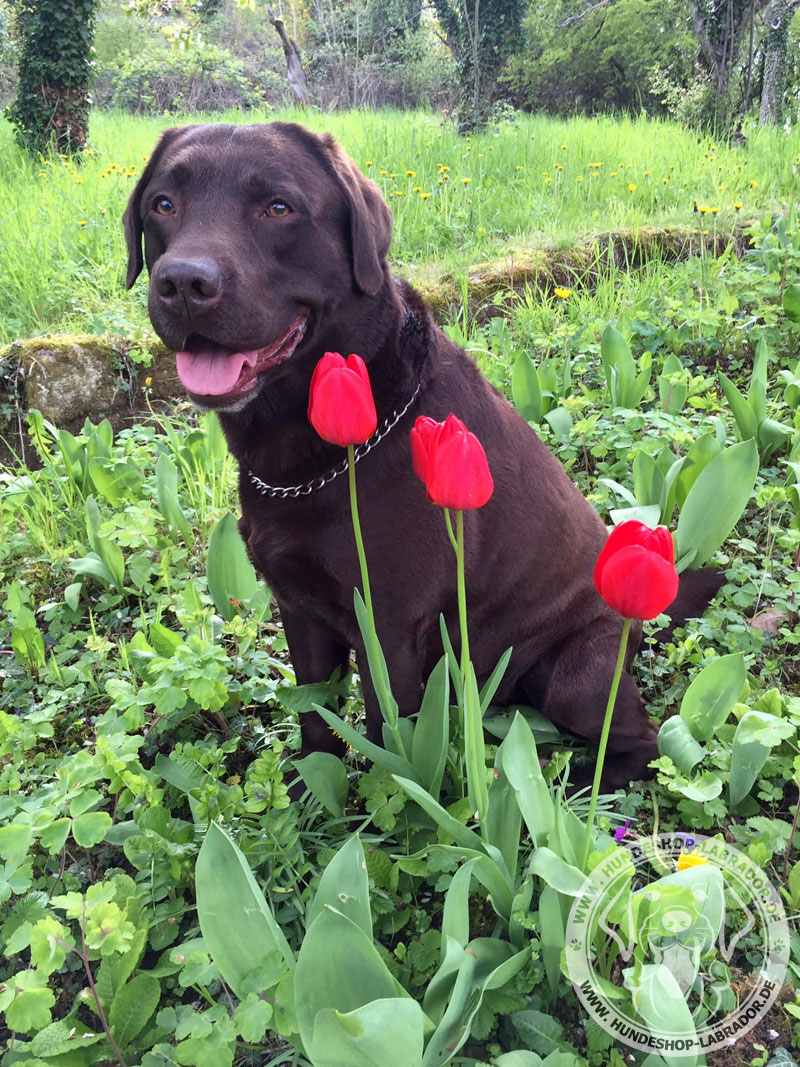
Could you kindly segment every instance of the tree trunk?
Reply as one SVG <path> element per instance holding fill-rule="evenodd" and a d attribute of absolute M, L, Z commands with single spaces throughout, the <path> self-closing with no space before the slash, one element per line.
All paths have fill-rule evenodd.
<path fill-rule="evenodd" d="M 287 72 L 289 84 L 296 101 L 304 106 L 310 104 L 310 98 L 305 71 L 302 64 L 299 48 L 286 32 L 283 20 L 276 17 L 273 8 L 269 5 L 268 10 L 270 21 L 278 34 L 282 44 L 287 66 Z"/>
<path fill-rule="evenodd" d="M 795 14 L 800 6 L 800 0 L 773 0 L 766 9 L 763 16 L 767 31 L 764 41 L 765 56 L 760 121 L 761 125 L 770 124 L 778 124 L 782 121 L 784 96 L 786 87 L 786 66 L 790 25 Z"/>
<path fill-rule="evenodd" d="M 16 129 L 16 137 L 23 146 L 37 154 L 53 150 L 69 153 L 81 153 L 87 139 L 92 74 L 91 56 L 97 0 L 74 0 L 67 4 L 60 0 L 20 0 L 17 10 L 19 41 L 19 81 L 16 99 L 7 112 Z"/>

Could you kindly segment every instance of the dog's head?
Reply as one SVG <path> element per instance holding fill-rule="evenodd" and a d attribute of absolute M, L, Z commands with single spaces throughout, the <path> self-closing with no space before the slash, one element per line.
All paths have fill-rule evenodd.
<path fill-rule="evenodd" d="M 346 348 L 354 319 L 370 323 L 370 301 L 388 282 L 386 256 L 391 236 L 391 213 L 374 183 L 366 178 L 328 135 L 319 136 L 298 125 L 278 122 L 264 126 L 196 125 L 166 130 L 131 195 L 123 220 L 128 249 L 127 287 L 131 287 L 146 263 L 150 272 L 149 311 L 156 332 L 176 354 L 178 375 L 189 393 L 202 406 L 230 412 L 246 407 L 269 381 L 281 377 L 292 362 L 316 358 L 324 348 Z"/>

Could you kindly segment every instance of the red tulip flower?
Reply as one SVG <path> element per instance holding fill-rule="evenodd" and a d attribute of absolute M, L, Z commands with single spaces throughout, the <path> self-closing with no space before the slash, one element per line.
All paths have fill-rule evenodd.
<path fill-rule="evenodd" d="M 655 618 L 672 603 L 678 593 L 678 577 L 674 564 L 674 546 L 671 532 L 662 525 L 653 530 L 640 522 L 632 520 L 621 524 L 613 530 L 597 561 L 594 573 L 594 585 L 607 604 L 626 618 L 648 620 Z"/>
<path fill-rule="evenodd" d="M 319 362 L 312 377 L 309 398 L 308 417 L 315 430 L 324 441 L 344 447 L 364 443 L 377 429 L 377 416 L 368 373 L 365 363 L 358 355 L 352 354 L 345 360 L 339 353 L 327 352 Z"/>
<path fill-rule="evenodd" d="M 494 485 L 484 450 L 480 442 L 455 415 L 451 414 L 442 424 L 426 416 L 418 418 L 410 435 L 414 471 L 426 485 L 429 499 L 439 506 L 459 511 L 481 508 L 492 495 Z"/>

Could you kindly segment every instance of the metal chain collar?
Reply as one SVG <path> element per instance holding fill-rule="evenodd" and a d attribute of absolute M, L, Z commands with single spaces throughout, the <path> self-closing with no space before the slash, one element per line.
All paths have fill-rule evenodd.
<path fill-rule="evenodd" d="M 247 472 L 250 481 L 258 490 L 262 496 L 286 498 L 296 498 L 307 495 L 322 488 L 347 470 L 348 462 L 346 458 L 343 462 L 325 474 L 299 486 L 273 486 L 266 483 L 255 475 L 249 468 Z M 407 412 L 416 399 L 423 383 L 420 381 L 411 397 L 404 407 L 387 418 L 384 422 L 368 440 L 354 450 L 354 461 L 356 462 L 368 454 L 394 427 Z"/>

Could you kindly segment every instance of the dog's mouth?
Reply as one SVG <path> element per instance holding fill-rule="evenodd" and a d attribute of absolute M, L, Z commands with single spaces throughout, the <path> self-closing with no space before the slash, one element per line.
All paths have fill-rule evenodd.
<path fill-rule="evenodd" d="M 256 387 L 258 376 L 290 358 L 305 334 L 308 316 L 302 315 L 293 321 L 285 333 L 271 345 L 244 351 L 237 351 L 195 333 L 191 334 L 184 343 L 184 349 L 176 353 L 176 369 L 181 382 L 188 392 L 200 398 L 213 398 L 218 402 L 240 397 Z"/>

